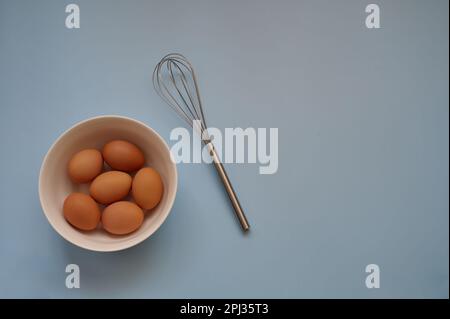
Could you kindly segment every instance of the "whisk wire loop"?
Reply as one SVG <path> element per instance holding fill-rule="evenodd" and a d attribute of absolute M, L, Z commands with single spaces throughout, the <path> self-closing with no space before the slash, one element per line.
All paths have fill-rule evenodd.
<path fill-rule="evenodd" d="M 174 53 L 166 55 L 157 65 L 153 74 L 153 86 L 160 97 L 176 111 L 176 113 L 192 127 L 194 120 L 200 120 L 200 133 L 204 133 L 207 127 L 197 83 L 197 79 L 193 68 L 189 61 L 183 55 Z M 189 83 L 193 83 L 193 87 L 190 87 Z M 165 73 L 167 81 L 163 78 Z"/>

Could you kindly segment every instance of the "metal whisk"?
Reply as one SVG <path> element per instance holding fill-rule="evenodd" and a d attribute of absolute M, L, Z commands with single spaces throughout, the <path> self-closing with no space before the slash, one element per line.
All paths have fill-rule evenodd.
<path fill-rule="evenodd" d="M 176 53 L 165 55 L 156 66 L 153 75 L 153 84 L 155 89 L 158 94 L 167 104 L 173 108 L 180 117 L 197 130 L 208 149 L 218 173 L 224 185 L 230 199 L 236 215 L 244 231 L 247 231 L 250 227 L 230 181 L 211 140 L 208 134 L 196 77 L 194 70 L 191 64 L 183 55 Z"/>

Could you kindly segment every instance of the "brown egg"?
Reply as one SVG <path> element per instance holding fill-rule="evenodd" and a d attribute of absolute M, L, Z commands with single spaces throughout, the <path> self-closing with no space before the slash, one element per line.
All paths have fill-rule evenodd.
<path fill-rule="evenodd" d="M 125 201 L 121 201 L 112 204 L 105 208 L 102 215 L 102 224 L 104 229 L 112 234 L 121 235 L 127 234 L 132 232 L 139 228 L 142 224 L 144 218 L 144 214 L 141 208 L 135 204 L 131 202 Z"/>
<path fill-rule="evenodd" d="M 145 167 L 139 170 L 136 174 L 133 180 L 132 185 L 132 194 L 134 199 L 139 206 L 144 209 L 151 209 L 155 207 L 160 201 L 162 197 L 163 193 L 163 184 L 160 176 L 158 172 L 152 168 Z"/>
<path fill-rule="evenodd" d="M 97 203 L 88 195 L 80 193 L 71 193 L 65 200 L 63 206 L 63 211 L 65 219 L 72 225 L 77 228 L 83 230 L 92 230 L 96 228 L 100 220 L 100 210 Z"/>
<path fill-rule="evenodd" d="M 126 141 L 122 140 L 115 140 L 108 143 L 103 147 L 102 154 L 105 160 L 112 169 L 128 172 L 136 171 L 144 165 L 145 159 L 143 154 L 141 150 L 135 145 Z"/>
<path fill-rule="evenodd" d="M 101 174 L 94 179 L 90 186 L 90 193 L 93 198 L 98 202 L 102 204 L 109 204 L 122 199 L 127 196 L 130 190 L 132 180 L 131 176 L 126 173 L 119 171 L 110 171 Z"/>
<path fill-rule="evenodd" d="M 101 173 L 103 166 L 103 159 L 101 154 L 98 150 L 94 149 L 85 149 L 73 155 L 68 165 L 68 172 L 71 180 L 77 183 L 84 183 L 88 182 L 92 180 Z"/>

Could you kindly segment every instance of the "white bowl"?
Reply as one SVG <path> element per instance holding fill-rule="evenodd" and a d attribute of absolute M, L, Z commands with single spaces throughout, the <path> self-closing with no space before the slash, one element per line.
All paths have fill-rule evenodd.
<path fill-rule="evenodd" d="M 176 164 L 171 160 L 170 151 L 164 140 L 152 129 L 141 122 L 130 118 L 119 116 L 99 116 L 77 123 L 61 135 L 54 143 L 46 154 L 41 167 L 39 179 L 39 194 L 41 205 L 45 215 L 52 226 L 63 238 L 80 247 L 95 251 L 117 251 L 131 247 L 143 241 L 155 232 L 166 219 L 174 203 L 177 187 L 177 175 Z M 146 165 L 154 168 L 160 173 L 164 186 L 163 198 L 157 207 L 147 212 L 142 226 L 133 233 L 123 236 L 116 236 L 109 234 L 101 228 L 91 231 L 80 231 L 71 226 L 64 218 L 62 208 L 65 197 L 73 192 L 81 192 L 88 193 L 88 184 L 77 184 L 72 182 L 68 176 L 67 167 L 69 161 L 73 154 L 85 148 L 95 148 L 101 150 L 104 144 L 115 139 L 123 139 L 135 144 L 143 151 L 146 161 Z"/>

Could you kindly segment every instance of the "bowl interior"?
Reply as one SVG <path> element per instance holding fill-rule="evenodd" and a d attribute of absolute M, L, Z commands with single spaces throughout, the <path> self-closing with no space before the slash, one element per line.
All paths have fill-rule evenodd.
<path fill-rule="evenodd" d="M 177 184 L 177 178 L 176 167 L 170 157 L 170 152 L 166 144 L 157 133 L 144 124 L 128 118 L 116 116 L 103 116 L 84 121 L 74 126 L 64 133 L 53 145 L 46 156 L 42 166 L 39 181 L 39 193 L 43 210 L 54 229 L 67 240 L 83 248 L 98 251 L 113 251 L 128 248 L 144 240 L 160 227 L 164 221 L 171 209 L 175 196 Z M 164 192 L 161 202 L 154 209 L 145 212 L 146 215 L 143 224 L 137 231 L 125 236 L 114 236 L 99 228 L 93 231 L 85 232 L 75 229 L 64 219 L 62 209 L 65 198 L 72 192 L 82 192 L 88 194 L 89 184 L 77 184 L 72 182 L 67 173 L 67 166 L 70 159 L 76 152 L 88 148 L 94 148 L 101 150 L 104 144 L 115 139 L 123 139 L 135 144 L 143 151 L 146 161 L 146 165 L 154 168 L 160 173 L 164 186 Z"/>

